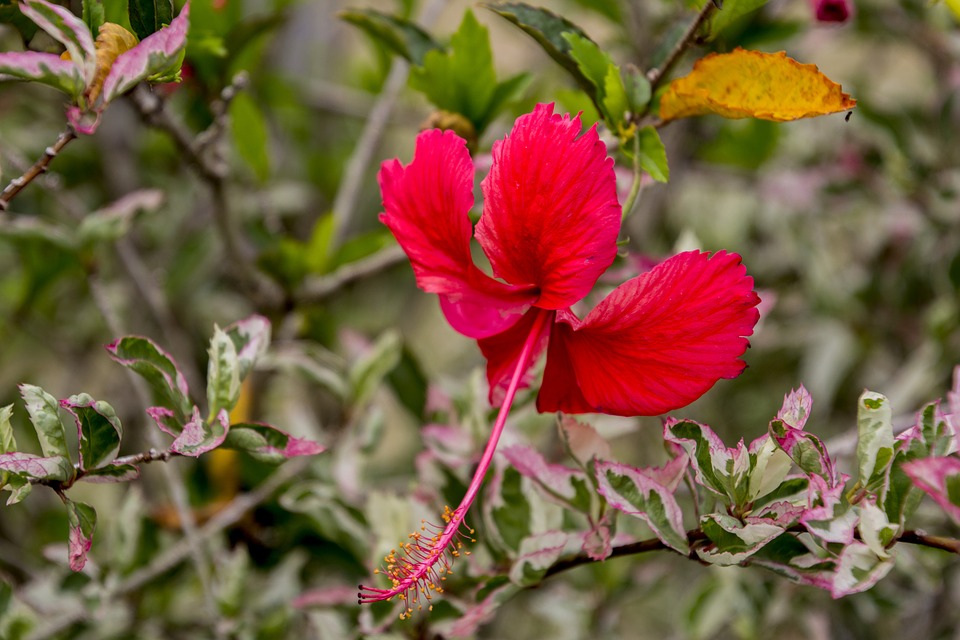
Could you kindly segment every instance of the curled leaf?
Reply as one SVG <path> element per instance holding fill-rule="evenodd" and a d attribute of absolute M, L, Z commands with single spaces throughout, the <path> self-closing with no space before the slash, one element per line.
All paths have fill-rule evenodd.
<path fill-rule="evenodd" d="M 856 101 L 843 91 L 840 85 L 830 80 L 814 64 L 802 64 L 786 56 L 785 51 L 772 54 L 738 48 L 727 54 L 711 54 L 698 61 L 689 75 L 673 81 L 661 98 L 660 117 L 665 121 L 679 118 L 712 113 L 729 118 L 751 117 L 774 121 L 788 121 L 845 111 L 856 107 Z"/>

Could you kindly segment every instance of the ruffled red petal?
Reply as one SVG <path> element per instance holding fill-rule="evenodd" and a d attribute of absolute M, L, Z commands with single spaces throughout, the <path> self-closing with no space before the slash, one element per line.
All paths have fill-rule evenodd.
<path fill-rule="evenodd" d="M 490 261 L 495 275 L 510 283 L 535 285 L 541 290 L 537 306 L 547 309 L 564 309 L 582 299 L 591 289 L 599 276 L 614 261 L 622 211 L 617 201 L 614 165 L 594 127 L 582 135 L 579 117 L 572 118 L 553 113 L 553 105 L 539 104 L 531 114 L 520 116 L 508 137 L 494 144 L 491 173 L 483 180 L 484 211 L 475 234 Z"/>
<path fill-rule="evenodd" d="M 444 295 L 444 311 L 454 328 L 470 337 L 477 338 L 497 333 L 511 326 L 538 296 L 532 287 L 516 287 L 494 280 L 474 265 L 470 252 L 471 226 L 468 214 L 473 202 L 473 166 L 465 141 L 449 131 L 431 130 L 418 135 L 413 161 L 405 167 L 397 159 L 383 163 L 379 177 L 385 212 L 380 215 L 380 220 L 388 226 L 408 256 L 421 290 Z M 473 312 L 482 308 L 486 313 L 480 318 Z"/>
<path fill-rule="evenodd" d="M 498 334 L 478 341 L 479 346 L 487 361 L 487 377 L 489 385 L 489 400 L 492 405 L 499 405 L 503 398 L 526 342 L 530 340 L 535 340 L 535 346 L 530 356 L 530 360 L 519 388 L 528 387 L 532 377 L 529 372 L 547 343 L 553 323 L 549 318 L 544 322 L 537 336 L 530 335 L 539 314 L 547 314 L 551 312 L 535 308 L 527 312 L 521 319 L 508 329 Z"/>
<path fill-rule="evenodd" d="M 615 289 L 581 323 L 571 314 L 559 314 L 552 330 L 544 378 L 538 401 L 539 411 L 596 412 L 618 415 L 658 415 L 686 405 L 700 397 L 721 378 L 735 378 L 746 366 L 739 358 L 745 351 L 759 315 L 756 306 L 760 301 L 738 255 L 721 251 L 711 255 L 695 251 L 679 254 Z"/>

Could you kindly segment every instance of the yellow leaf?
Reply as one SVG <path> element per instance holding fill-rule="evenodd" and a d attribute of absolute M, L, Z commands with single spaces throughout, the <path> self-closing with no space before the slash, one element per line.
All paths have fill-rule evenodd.
<path fill-rule="evenodd" d="M 95 44 L 97 61 L 95 78 L 87 90 L 87 96 L 90 103 L 94 103 L 113 64 L 120 55 L 133 48 L 138 44 L 138 39 L 134 34 L 117 24 L 106 22 L 101 25 Z"/>
<path fill-rule="evenodd" d="M 738 48 L 730 53 L 709 55 L 696 62 L 690 74 L 671 83 L 661 98 L 660 117 L 665 121 L 691 116 L 712 113 L 729 118 L 751 117 L 774 121 L 787 121 L 845 111 L 853 108 L 857 102 L 841 90 L 841 86 L 833 82 L 819 71 L 816 65 L 800 63 L 786 56 L 785 51 L 772 54 Z"/>

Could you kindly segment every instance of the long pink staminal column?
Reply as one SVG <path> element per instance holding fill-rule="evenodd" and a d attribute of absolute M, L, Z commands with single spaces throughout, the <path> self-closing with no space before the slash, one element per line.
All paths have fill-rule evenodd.
<path fill-rule="evenodd" d="M 385 574 L 394 582 L 391 589 L 382 589 L 361 585 L 357 600 L 361 604 L 391 599 L 396 596 L 405 598 L 406 606 L 399 618 L 404 619 L 412 614 L 414 605 L 422 610 L 421 593 L 429 602 L 433 592 L 442 593 L 442 582 L 447 574 L 452 573 L 450 566 L 454 558 L 459 557 L 465 516 L 477 495 L 492 461 L 512 404 L 539 340 L 545 323 L 553 319 L 555 312 L 538 309 L 529 333 L 525 341 L 483 454 L 465 495 L 455 510 L 446 509 L 442 517 L 446 523 L 443 530 L 429 537 L 417 532 L 410 535 L 411 543 L 402 544 L 400 554 L 395 549 L 385 557 L 386 567 L 376 572 Z M 423 524 L 420 531 L 427 531 L 430 525 Z M 466 529 L 472 535 L 473 529 Z"/>

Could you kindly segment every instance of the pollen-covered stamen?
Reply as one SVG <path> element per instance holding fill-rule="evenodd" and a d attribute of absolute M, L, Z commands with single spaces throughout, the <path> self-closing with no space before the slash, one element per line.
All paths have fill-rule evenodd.
<path fill-rule="evenodd" d="M 445 525 L 441 527 L 423 522 L 420 531 L 410 534 L 409 539 L 384 557 L 384 567 L 374 572 L 386 575 L 392 582 L 391 588 L 383 589 L 361 585 L 357 600 L 361 604 L 387 600 L 400 595 L 405 605 L 400 614 L 401 619 L 408 619 L 415 609 L 422 610 L 425 600 L 428 606 L 434 593 L 443 593 L 443 584 L 452 572 L 452 560 L 469 553 L 464 547 L 464 542 L 474 542 L 474 530 L 464 524 L 464 518 L 477 495 L 491 463 L 513 401 L 537 343 L 544 323 L 553 318 L 554 312 L 534 309 L 529 312 L 537 314 L 524 345 L 483 454 L 465 495 L 455 510 L 445 507 L 442 515 Z"/>

